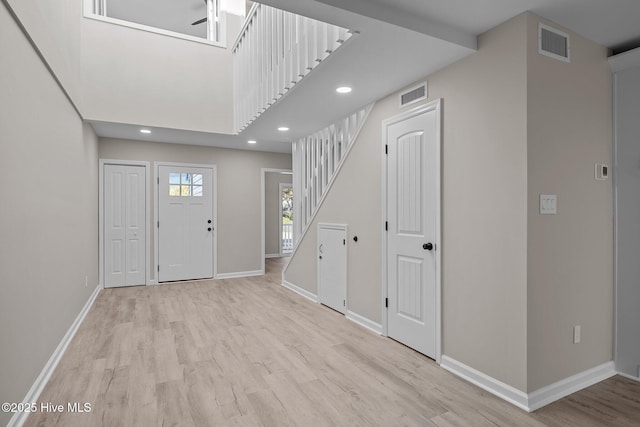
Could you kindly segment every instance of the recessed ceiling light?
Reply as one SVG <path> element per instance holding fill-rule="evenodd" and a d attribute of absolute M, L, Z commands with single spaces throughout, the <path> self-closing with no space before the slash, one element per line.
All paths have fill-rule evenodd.
<path fill-rule="evenodd" d="M 278 126 L 278 131 L 284 132 L 289 131 L 289 127 L 283 126 L 279 127 Z"/>
<path fill-rule="evenodd" d="M 150 134 L 151 132 L 151 130 L 147 129 L 140 129 L 140 133 L 146 134 Z"/>
<path fill-rule="evenodd" d="M 342 94 L 346 94 L 351 92 L 352 90 L 352 88 L 347 86 L 342 86 L 337 88 L 336 87 L 336 92 Z"/>
<path fill-rule="evenodd" d="M 255 144 L 258 142 L 255 140 L 248 140 L 248 142 L 247 140 L 248 144 Z"/>

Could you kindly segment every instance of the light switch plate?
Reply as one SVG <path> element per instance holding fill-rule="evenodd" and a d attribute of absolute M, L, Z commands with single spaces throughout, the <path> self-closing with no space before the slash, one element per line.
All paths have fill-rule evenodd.
<path fill-rule="evenodd" d="M 557 195 L 540 194 L 540 214 L 550 214 L 555 215 L 557 212 Z"/>

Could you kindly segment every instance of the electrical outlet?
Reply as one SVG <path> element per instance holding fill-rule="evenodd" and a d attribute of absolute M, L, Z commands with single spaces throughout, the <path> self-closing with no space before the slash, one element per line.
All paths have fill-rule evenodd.
<path fill-rule="evenodd" d="M 596 163 L 595 166 L 595 179 L 599 181 L 603 181 L 607 179 L 609 174 L 609 169 L 608 165 L 604 164 L 600 164 Z"/>
<path fill-rule="evenodd" d="M 573 331 L 573 343 L 576 344 L 580 343 L 581 339 L 581 326 L 579 325 L 575 325 Z"/>

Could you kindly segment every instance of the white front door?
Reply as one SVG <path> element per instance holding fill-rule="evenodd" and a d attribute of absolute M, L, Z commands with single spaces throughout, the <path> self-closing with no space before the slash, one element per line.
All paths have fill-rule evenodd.
<path fill-rule="evenodd" d="M 405 344 L 432 358 L 436 358 L 436 264 L 437 214 L 439 207 L 438 193 L 439 145 L 437 120 L 439 116 L 435 110 L 430 110 L 393 123 L 386 127 L 386 140 L 388 145 L 387 168 L 387 216 L 388 220 L 387 253 L 387 287 L 388 297 L 387 330 L 388 336 Z"/>
<path fill-rule="evenodd" d="M 344 314 L 346 310 L 346 281 L 347 277 L 346 264 L 346 226 L 327 224 L 320 224 L 318 227 L 318 254 L 319 298 L 321 303 L 339 312 Z"/>
<path fill-rule="evenodd" d="M 129 166 L 104 164 L 104 188 L 103 199 L 104 213 L 104 282 L 106 288 L 146 284 L 146 213 L 145 166 Z"/>
<path fill-rule="evenodd" d="M 159 166 L 158 209 L 158 281 L 162 282 L 208 278 L 213 278 L 213 237 L 215 225 L 213 215 L 213 169 L 197 167 Z"/>

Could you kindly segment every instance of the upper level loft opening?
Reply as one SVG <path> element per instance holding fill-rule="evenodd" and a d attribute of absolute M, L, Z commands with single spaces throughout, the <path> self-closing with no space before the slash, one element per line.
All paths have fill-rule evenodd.
<path fill-rule="evenodd" d="M 227 43 L 234 40 L 227 40 L 227 19 L 229 14 L 235 15 L 244 19 L 252 3 L 245 0 L 139 0 L 135 1 L 127 0 L 84 0 L 84 16 L 90 18 L 147 31 L 227 48 Z"/>

